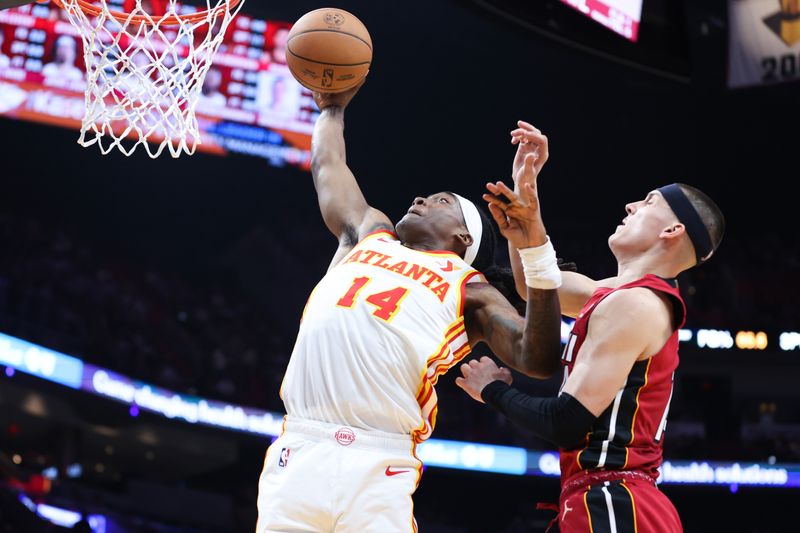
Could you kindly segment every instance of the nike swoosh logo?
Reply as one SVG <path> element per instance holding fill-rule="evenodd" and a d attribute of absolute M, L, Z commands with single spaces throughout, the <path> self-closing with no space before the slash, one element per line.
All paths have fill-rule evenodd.
<path fill-rule="evenodd" d="M 393 470 L 389 467 L 387 466 L 385 473 L 386 476 L 393 476 L 404 473 L 405 473 L 412 471 L 407 469 L 403 470 Z"/>

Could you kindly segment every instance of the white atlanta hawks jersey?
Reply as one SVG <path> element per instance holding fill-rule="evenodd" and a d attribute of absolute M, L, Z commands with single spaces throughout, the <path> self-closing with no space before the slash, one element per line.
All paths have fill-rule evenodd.
<path fill-rule="evenodd" d="M 426 439 L 432 432 L 437 411 L 437 397 L 433 387 L 439 376 L 466 356 L 470 351 L 463 316 L 464 291 L 467 283 L 482 280 L 481 275 L 452 252 L 421 252 L 403 246 L 394 234 L 381 230 L 366 237 L 319 282 L 306 304 L 296 343 L 281 387 L 281 397 L 290 416 L 371 430 L 410 434 L 418 442 Z"/>

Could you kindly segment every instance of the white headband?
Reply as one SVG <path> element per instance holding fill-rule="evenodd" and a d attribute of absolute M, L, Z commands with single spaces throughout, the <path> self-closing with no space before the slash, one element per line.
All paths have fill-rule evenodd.
<path fill-rule="evenodd" d="M 452 193 L 458 200 L 464 217 L 467 229 L 473 239 L 473 243 L 467 247 L 465 254 L 464 261 L 468 264 L 472 265 L 477 255 L 481 243 L 483 227 L 481 215 L 473 202 L 457 194 Z"/>

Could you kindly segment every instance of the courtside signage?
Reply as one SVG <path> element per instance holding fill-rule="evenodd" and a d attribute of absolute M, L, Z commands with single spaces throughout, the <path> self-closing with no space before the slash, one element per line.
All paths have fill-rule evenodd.
<path fill-rule="evenodd" d="M 131 414 L 143 410 L 175 420 L 276 438 L 281 433 L 284 415 L 182 394 L 134 380 L 106 369 L 84 363 L 79 359 L 0 333 L 0 365 L 131 406 Z M 555 477 L 560 475 L 559 454 L 553 451 L 534 451 L 521 448 L 469 442 L 429 439 L 416 447 L 416 455 L 427 466 L 516 475 Z M 772 487 L 800 487 L 800 464 L 764 464 L 739 462 L 727 463 L 699 461 L 667 461 L 662 465 L 659 483 L 699 485 L 749 486 Z M 793 349 L 800 334 L 785 331 L 786 348 Z M 13 372 L 6 370 L 6 376 L 13 377 Z"/>
<path fill-rule="evenodd" d="M 28 342 L 0 333 L 0 364 L 54 382 L 76 389 L 80 388 L 83 372 L 83 363 L 79 359 L 44 348 Z"/>
<path fill-rule="evenodd" d="M 200 423 L 226 429 L 230 429 L 268 436 L 276 436 L 281 430 L 283 416 L 278 414 L 221 402 L 180 394 L 131 379 L 108 370 L 90 365 L 85 365 L 85 372 L 81 388 L 95 394 L 134 406 L 173 419 L 179 419 L 192 424 Z"/>
<path fill-rule="evenodd" d="M 527 469 L 527 451 L 521 448 L 431 439 L 420 444 L 416 449 L 416 453 L 420 460 L 427 466 L 433 466 L 498 473 L 521 475 L 525 474 Z"/>

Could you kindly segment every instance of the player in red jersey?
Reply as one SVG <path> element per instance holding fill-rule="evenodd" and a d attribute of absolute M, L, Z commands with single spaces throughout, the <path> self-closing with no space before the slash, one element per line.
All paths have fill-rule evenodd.
<path fill-rule="evenodd" d="M 563 314 L 577 318 L 561 358 L 565 377 L 558 398 L 533 398 L 511 387 L 511 375 L 488 358 L 462 365 L 463 377 L 456 382 L 475 399 L 487 403 L 561 448 L 561 491 L 558 521 L 561 533 L 649 532 L 670 533 L 683 531 L 675 506 L 656 487 L 675 369 L 678 365 L 678 331 L 684 323 L 686 310 L 675 280 L 677 274 L 709 259 L 722 240 L 726 221 L 718 207 L 703 192 L 683 184 L 673 184 L 651 191 L 643 200 L 626 204 L 627 215 L 608 241 L 618 263 L 618 276 L 597 282 L 575 273 L 563 272 L 564 285 L 558 290 Z M 495 219 L 501 227 L 527 207 L 517 194 L 500 182 L 486 186 L 491 194 L 485 196 Z M 529 153 L 538 153 L 537 174 L 548 157 L 547 138 L 529 124 L 520 121 L 511 141 L 519 146 L 515 166 Z M 524 269 L 516 252 L 512 254 L 519 289 L 537 268 L 525 259 Z"/>

